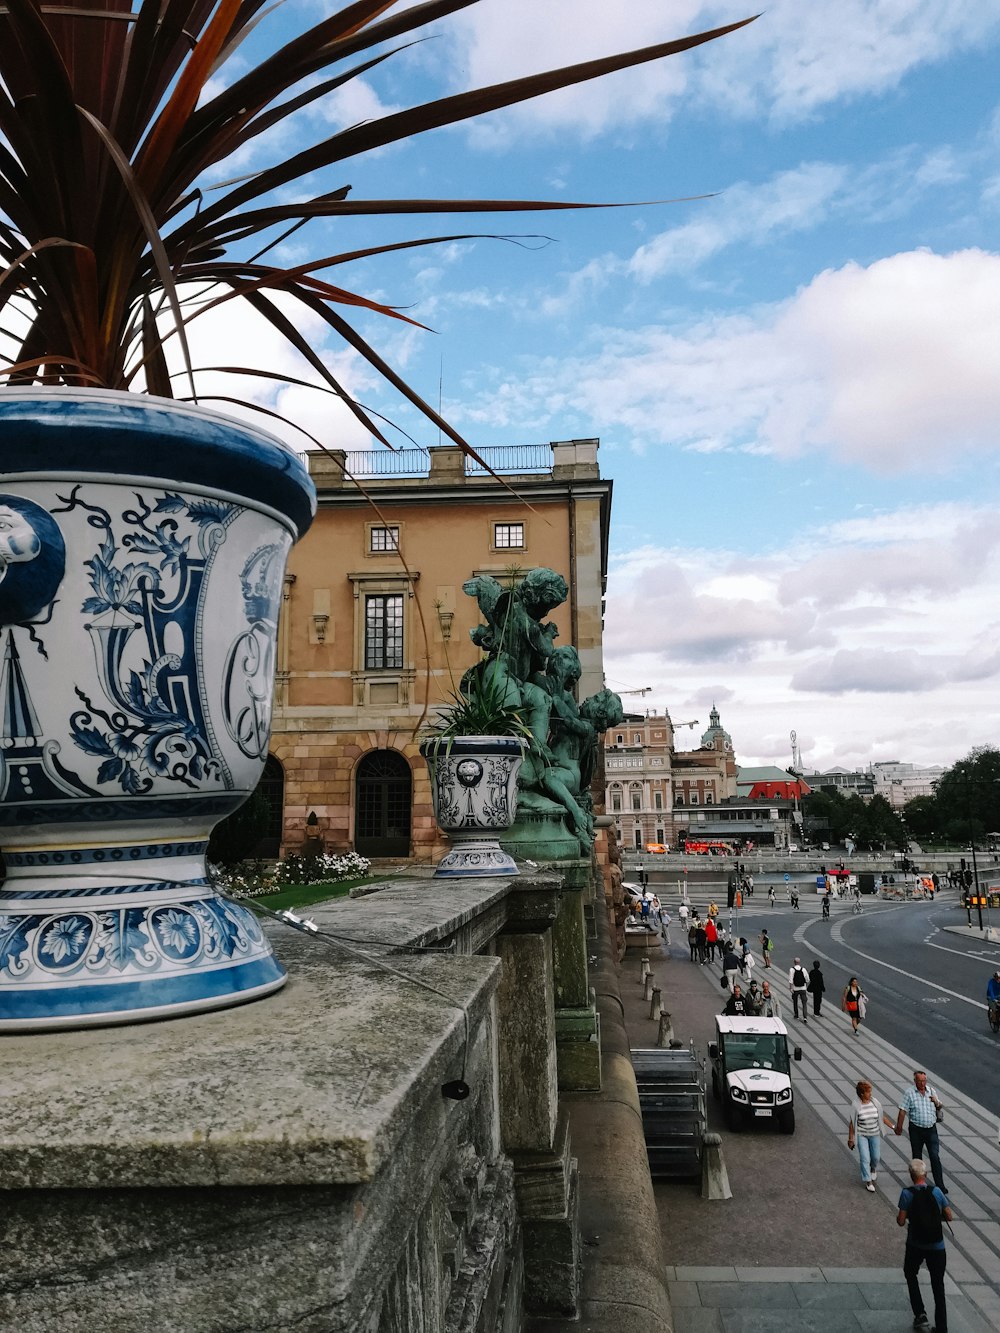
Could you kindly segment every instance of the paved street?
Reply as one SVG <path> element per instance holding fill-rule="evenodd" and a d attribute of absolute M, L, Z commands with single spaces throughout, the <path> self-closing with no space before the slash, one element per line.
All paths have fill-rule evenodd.
<path fill-rule="evenodd" d="M 786 966 L 792 954 L 821 958 L 833 993 L 819 1022 L 789 1024 L 804 1056 L 793 1072 L 798 1105 L 796 1133 L 790 1138 L 770 1131 L 729 1134 L 709 1094 L 710 1129 L 721 1133 L 734 1200 L 703 1202 L 695 1185 L 663 1181 L 656 1186 L 678 1333 L 826 1333 L 846 1329 L 877 1333 L 904 1333 L 912 1320 L 901 1273 L 904 1235 L 895 1225 L 895 1208 L 909 1156 L 908 1138 L 887 1134 L 876 1196 L 860 1187 L 856 1155 L 846 1150 L 846 1108 L 855 1080 L 865 1073 L 891 1115 L 916 1065 L 925 1066 L 948 1109 L 941 1142 L 945 1177 L 957 1218 L 948 1245 L 949 1325 L 952 1333 L 988 1333 L 1000 1328 L 1000 1156 L 995 1108 L 1000 1040 L 992 1037 L 975 1002 L 988 962 L 972 941 L 941 928 L 960 919 L 952 903 L 912 904 L 849 916 L 822 923 L 815 899 L 794 914 L 786 904 L 770 909 L 765 901 L 741 916 L 741 933 L 753 940 L 766 919 L 782 964 L 770 973 L 778 994 L 787 997 Z M 691 966 L 674 930 L 670 961 L 651 951 L 651 962 L 679 1039 L 693 1038 L 702 1056 L 723 999 L 716 968 Z M 622 981 L 632 1046 L 653 1044 L 656 1030 L 640 997 L 638 953 L 630 952 Z M 874 1002 L 873 1023 L 855 1038 L 837 1004 L 844 971 L 860 974 Z M 972 1086 L 986 1088 L 988 1106 L 968 1092 Z M 860 966 L 859 951 L 886 959 Z M 905 1010 L 877 1023 L 882 1009 Z M 935 987 L 954 993 L 941 1005 Z M 905 963 L 889 963 L 889 947 Z"/>

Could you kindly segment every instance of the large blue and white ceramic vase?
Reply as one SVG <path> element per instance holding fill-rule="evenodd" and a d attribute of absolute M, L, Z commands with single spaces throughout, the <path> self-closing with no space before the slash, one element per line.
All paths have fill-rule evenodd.
<path fill-rule="evenodd" d="M 517 811 L 518 777 L 525 754 L 524 742 L 513 736 L 458 736 L 429 739 L 419 746 L 429 768 L 434 816 L 439 826 L 449 837 L 453 845 L 435 869 L 435 877 L 450 878 L 509 876 L 520 874 L 515 861 L 499 844 L 498 837 L 513 824 Z"/>
<path fill-rule="evenodd" d="M 252 913 L 214 892 L 206 877 L 205 855 L 212 826 L 240 805 L 257 783 L 267 756 L 277 623 L 287 551 L 312 521 L 316 495 L 300 458 L 268 433 L 221 415 L 145 396 L 95 390 L 0 390 L 0 839 L 7 871 L 0 897 L 0 1031 L 95 1025 L 173 1016 L 251 1000 L 279 988 L 286 979 Z"/>

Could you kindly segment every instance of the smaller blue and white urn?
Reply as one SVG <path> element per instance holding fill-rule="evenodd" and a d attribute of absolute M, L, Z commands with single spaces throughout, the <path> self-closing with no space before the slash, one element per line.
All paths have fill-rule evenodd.
<path fill-rule="evenodd" d="M 519 871 L 513 858 L 499 846 L 498 837 L 513 824 L 517 810 L 518 776 L 524 757 L 524 742 L 513 736 L 461 736 L 427 740 L 419 747 L 430 772 L 434 816 L 440 828 L 451 838 L 452 846 L 435 870 L 435 876 L 452 878 L 518 875 Z"/>

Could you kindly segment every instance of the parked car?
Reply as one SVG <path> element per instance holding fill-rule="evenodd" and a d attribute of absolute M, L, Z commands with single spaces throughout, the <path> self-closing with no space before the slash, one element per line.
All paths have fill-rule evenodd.
<path fill-rule="evenodd" d="M 712 1066 L 712 1094 L 722 1101 L 727 1126 L 735 1131 L 750 1123 L 776 1123 L 782 1132 L 791 1134 L 795 1126 L 794 1098 L 786 1027 L 781 1019 L 719 1015 L 716 1019 L 716 1041 L 709 1044 L 708 1053 Z M 801 1048 L 795 1047 L 793 1058 L 797 1061 L 802 1059 Z"/>

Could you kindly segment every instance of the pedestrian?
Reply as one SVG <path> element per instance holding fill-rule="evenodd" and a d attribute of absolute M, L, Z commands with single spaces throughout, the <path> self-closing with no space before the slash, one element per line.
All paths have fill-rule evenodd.
<path fill-rule="evenodd" d="M 641 902 L 641 919 L 644 924 L 648 924 L 651 908 L 651 904 L 648 891 L 644 890 Z"/>
<path fill-rule="evenodd" d="M 808 976 L 806 971 L 803 967 L 800 959 L 796 957 L 788 973 L 793 1002 L 793 1014 L 796 1018 L 800 1017 L 799 1008 L 801 1003 L 801 1020 L 807 1024 L 807 998 Z"/>
<path fill-rule="evenodd" d="M 747 876 L 747 892 L 750 897 L 752 897 L 754 893 L 754 879 L 752 875 Z"/>
<path fill-rule="evenodd" d="M 751 980 L 748 985 L 747 989 L 744 996 L 747 1014 L 753 1016 L 759 1015 L 761 1011 L 761 994 L 758 984 L 755 980 Z"/>
<path fill-rule="evenodd" d="M 881 1104 L 873 1095 L 872 1083 L 862 1078 L 856 1085 L 856 1096 L 850 1107 L 847 1145 L 852 1151 L 857 1144 L 862 1182 L 868 1191 L 874 1193 L 881 1156 L 882 1127 L 884 1116 Z"/>
<path fill-rule="evenodd" d="M 744 946 L 742 961 L 742 970 L 744 977 L 748 982 L 752 980 L 753 968 L 755 965 L 755 960 L 748 946 Z"/>
<path fill-rule="evenodd" d="M 682 900 L 678 910 L 678 914 L 682 930 L 686 930 L 688 921 L 689 910 L 686 901 Z"/>
<path fill-rule="evenodd" d="M 719 909 L 714 899 L 709 902 L 707 909 L 707 915 L 710 920 L 715 921 L 719 914 Z"/>
<path fill-rule="evenodd" d="M 735 983 L 732 988 L 732 992 L 723 1008 L 722 1012 L 727 1015 L 732 1016 L 745 1016 L 747 1011 L 745 1000 L 741 992 L 741 988 L 739 984 Z"/>
<path fill-rule="evenodd" d="M 763 965 L 765 969 L 771 968 L 771 954 L 773 950 L 773 942 L 770 938 L 768 932 L 765 927 L 761 932 L 759 939 L 762 955 Z"/>
<path fill-rule="evenodd" d="M 709 961 L 714 962 L 716 947 L 718 943 L 718 929 L 714 918 L 710 915 L 705 924 L 706 945 L 708 953 Z"/>
<path fill-rule="evenodd" d="M 915 1070 L 912 1084 L 901 1097 L 894 1133 L 901 1136 L 905 1117 L 909 1117 L 908 1129 L 912 1158 L 921 1158 L 926 1147 L 935 1184 L 940 1191 L 945 1191 L 939 1148 L 938 1120 L 943 1117 L 943 1108 L 935 1090 L 928 1086 L 926 1071 Z"/>
<path fill-rule="evenodd" d="M 812 995 L 813 1011 L 815 1017 L 819 1017 L 821 1013 L 822 998 L 825 991 L 825 983 L 819 961 L 815 960 L 809 972 L 808 991 Z"/>
<path fill-rule="evenodd" d="M 800 910 L 799 903 L 799 892 L 797 888 L 792 888 L 790 891 L 790 900 L 793 910 Z"/>
<path fill-rule="evenodd" d="M 723 972 L 731 992 L 740 969 L 740 961 L 730 942 L 726 947 L 722 960 Z"/>
<path fill-rule="evenodd" d="M 863 1010 L 864 993 L 856 977 L 852 976 L 846 986 L 842 998 L 842 1009 L 851 1019 L 854 1035 L 857 1036 L 863 1016 Z"/>
<path fill-rule="evenodd" d="M 665 944 L 669 947 L 669 928 L 671 924 L 671 918 L 666 908 L 661 906 L 659 915 L 660 917 L 660 928 L 661 936 Z"/>
<path fill-rule="evenodd" d="M 907 1227 L 904 1263 L 904 1275 L 914 1318 L 913 1328 L 924 1333 L 947 1333 L 947 1319 L 945 1289 L 946 1255 L 942 1221 L 952 1222 L 952 1212 L 946 1195 L 940 1186 L 928 1187 L 925 1167 L 922 1158 L 916 1158 L 909 1163 L 910 1185 L 901 1191 L 898 1206 L 897 1225 Z M 918 1280 L 919 1269 L 926 1261 L 934 1303 L 934 1327 L 930 1328 Z"/>
<path fill-rule="evenodd" d="M 707 961 L 707 932 L 704 924 L 700 920 L 697 924 L 696 937 L 696 943 L 698 960 L 701 965 L 705 965 Z"/>
<path fill-rule="evenodd" d="M 688 929 L 688 940 L 690 952 L 690 961 L 694 962 L 697 961 L 697 946 L 698 920 L 696 916 L 691 922 Z"/>
<path fill-rule="evenodd" d="M 769 982 L 765 979 L 762 984 L 758 1013 L 762 1016 L 770 1018 L 780 1018 L 780 1005 L 777 997 L 772 995 Z"/>
<path fill-rule="evenodd" d="M 775 904 L 776 898 L 774 889 L 773 885 L 769 887 L 768 892 L 768 896 L 770 907 L 773 908 Z"/>

